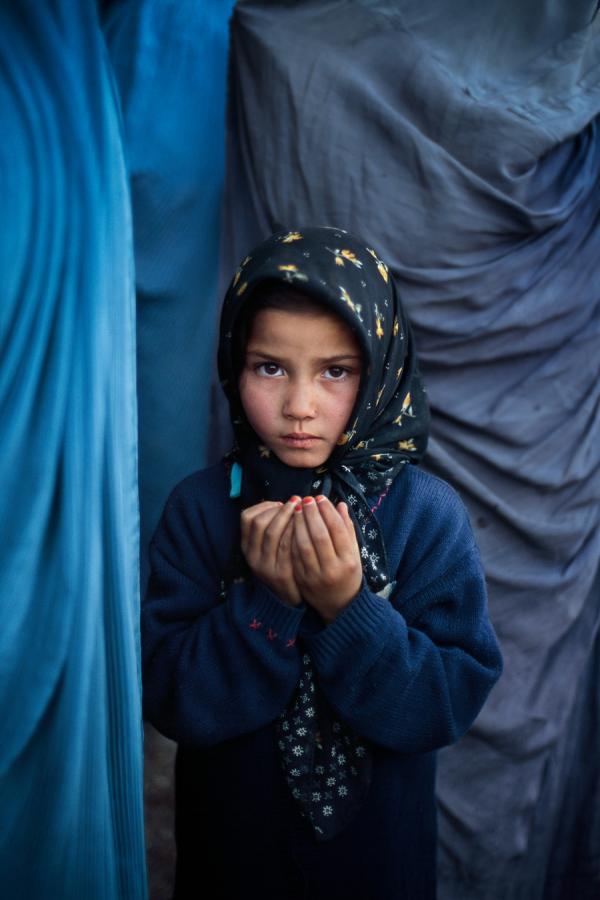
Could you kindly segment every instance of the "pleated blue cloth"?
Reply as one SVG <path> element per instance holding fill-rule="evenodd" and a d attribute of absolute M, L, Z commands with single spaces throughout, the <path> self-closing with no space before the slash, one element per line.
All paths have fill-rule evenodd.
<path fill-rule="evenodd" d="M 138 386 L 140 451 L 141 573 L 144 586 L 148 569 L 146 548 L 172 486 L 211 459 L 215 440 L 209 429 L 212 378 L 216 363 L 215 340 L 220 300 L 217 290 L 219 246 L 225 153 L 225 115 L 228 26 L 233 0 L 129 0 L 104 4 L 104 30 L 119 89 L 123 114 L 125 148 L 131 187 L 135 241 L 138 353 Z"/>
<path fill-rule="evenodd" d="M 470 510 L 488 577 L 491 614 L 502 644 L 506 670 L 471 733 L 439 757 L 440 900 L 548 900 L 595 897 L 600 889 L 600 731 L 594 657 L 599 626 L 600 492 L 600 18 L 597 1 L 575 0 L 570 3 L 450 0 L 328 0 L 294 3 L 245 0 L 237 5 L 232 28 L 230 102 L 222 270 L 228 279 L 238 259 L 272 230 L 310 224 L 340 227 L 362 235 L 390 264 L 412 324 L 432 410 L 432 436 L 424 465 L 454 484 Z"/>
<path fill-rule="evenodd" d="M 0 5 L 0 190 L 2 196 L 0 342 L 0 416 L 2 436 L 0 463 L 0 891 L 6 899 L 133 900 L 146 897 L 142 807 L 142 743 L 138 657 L 138 537 L 135 331 L 130 208 L 116 98 L 95 4 L 82 0 L 51 0 L 42 4 L 18 0 Z"/>

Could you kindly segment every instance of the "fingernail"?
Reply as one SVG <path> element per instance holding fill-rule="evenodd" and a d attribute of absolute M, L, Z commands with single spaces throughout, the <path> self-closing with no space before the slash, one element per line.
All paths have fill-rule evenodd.
<path fill-rule="evenodd" d="M 298 512 L 302 512 L 302 510 L 303 508 L 301 503 L 300 503 L 295 506 L 295 511 Z"/>
<path fill-rule="evenodd" d="M 327 499 L 325 495 L 319 495 L 315 497 L 317 503 L 319 503 Z"/>
<path fill-rule="evenodd" d="M 302 503 L 306 505 L 310 504 L 314 502 L 314 498 L 312 496 L 308 496 L 303 498 Z"/>
<path fill-rule="evenodd" d="M 289 500 L 290 501 L 287 502 L 296 504 L 301 501 L 301 497 L 297 495 L 292 495 Z"/>

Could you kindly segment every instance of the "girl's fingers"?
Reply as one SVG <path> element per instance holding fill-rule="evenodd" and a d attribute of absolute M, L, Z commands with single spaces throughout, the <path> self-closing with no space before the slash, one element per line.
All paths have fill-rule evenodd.
<path fill-rule="evenodd" d="M 269 509 L 274 511 L 280 508 L 278 503 L 274 501 L 263 501 L 263 502 L 247 508 L 243 510 L 240 517 L 242 538 L 246 537 L 249 533 L 250 528 L 254 520 L 261 514 Z"/>
<path fill-rule="evenodd" d="M 243 511 L 241 515 L 241 540 L 242 550 L 248 559 L 249 555 L 255 560 L 262 551 L 263 536 L 266 529 L 283 508 L 282 504 L 272 501 L 266 501 Z"/>
<path fill-rule="evenodd" d="M 294 527 L 291 515 L 281 535 L 278 546 L 277 555 L 278 564 L 284 564 L 290 561 L 291 555 L 291 547 Z"/>
<path fill-rule="evenodd" d="M 291 559 L 294 575 L 297 581 L 303 581 L 306 577 L 307 572 L 306 567 L 298 542 L 296 531 L 296 517 L 292 521 L 292 533 L 290 549 Z"/>
<path fill-rule="evenodd" d="M 281 542 L 289 527 L 294 513 L 295 507 L 299 499 L 297 496 L 293 496 L 287 503 L 283 505 L 263 533 L 263 550 L 266 555 L 272 557 L 274 561 L 279 555 L 281 549 Z M 288 534 L 287 543 L 289 547 L 290 538 Z"/>
<path fill-rule="evenodd" d="M 279 509 L 281 504 L 277 501 L 262 501 L 262 502 L 247 508 L 242 511 L 242 520 L 252 521 L 252 519 L 266 510 L 271 509 Z"/>
<path fill-rule="evenodd" d="M 352 537 L 354 534 L 354 527 L 345 504 L 338 504 L 337 508 L 326 498 L 318 497 L 318 507 L 323 521 L 328 530 L 334 553 L 337 557 L 341 557 L 348 553 L 349 545 L 349 537 L 348 524 L 350 525 Z M 345 519 L 342 513 L 342 506 L 345 511 Z"/>
<path fill-rule="evenodd" d="M 351 537 L 355 537 L 355 526 L 349 511 L 348 505 L 343 501 L 337 504 L 337 511 L 343 521 L 348 533 Z"/>
<path fill-rule="evenodd" d="M 321 513 L 321 507 L 325 505 L 323 501 L 317 502 L 313 497 L 307 497 L 303 502 L 303 509 L 302 516 L 312 543 L 320 569 L 325 570 L 336 562 L 336 554 L 328 526 Z M 336 512 L 332 509 L 334 516 L 339 518 Z"/>
<path fill-rule="evenodd" d="M 302 560 L 305 570 L 318 569 L 320 566 L 319 560 L 308 529 L 306 519 L 307 514 L 306 507 L 311 505 L 317 507 L 314 498 L 305 498 L 308 502 L 302 503 L 300 509 L 296 508 L 293 519 L 294 523 L 294 529 L 295 543 Z M 315 509 L 310 512 L 319 514 Z"/>
<path fill-rule="evenodd" d="M 256 506 L 250 506 L 242 511 L 240 518 L 240 522 L 242 545 L 249 542 L 251 533 L 254 527 L 254 524 L 259 517 L 265 513 L 270 513 L 269 522 L 279 508 L 276 503 L 269 501 L 263 503 L 257 503 Z"/>

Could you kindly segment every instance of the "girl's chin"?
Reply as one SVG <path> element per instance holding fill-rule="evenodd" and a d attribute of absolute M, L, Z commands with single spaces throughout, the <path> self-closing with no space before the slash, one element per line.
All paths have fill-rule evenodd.
<path fill-rule="evenodd" d="M 286 465 L 296 468 L 315 468 L 323 465 L 326 461 L 329 455 L 322 452 L 312 452 L 308 450 L 282 448 L 278 448 L 277 451 L 273 451 L 280 461 Z"/>

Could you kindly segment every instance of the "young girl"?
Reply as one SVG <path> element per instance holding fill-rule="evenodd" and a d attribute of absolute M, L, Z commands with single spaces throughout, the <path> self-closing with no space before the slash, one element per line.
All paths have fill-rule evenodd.
<path fill-rule="evenodd" d="M 488 618 L 483 572 L 465 509 L 451 487 L 413 466 L 425 451 L 429 418 L 411 334 L 388 269 L 374 251 L 340 229 L 311 228 L 273 235 L 248 255 L 234 276 L 223 307 L 219 352 L 219 373 L 229 401 L 236 442 L 225 462 L 186 478 L 171 494 L 151 545 L 152 574 L 142 616 L 145 713 L 159 730 L 179 743 L 176 778 L 177 897 L 344 900 L 431 900 L 435 895 L 436 820 L 434 794 L 435 749 L 455 740 L 469 728 L 501 670 L 501 656 Z"/>

